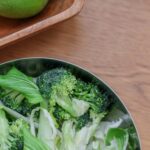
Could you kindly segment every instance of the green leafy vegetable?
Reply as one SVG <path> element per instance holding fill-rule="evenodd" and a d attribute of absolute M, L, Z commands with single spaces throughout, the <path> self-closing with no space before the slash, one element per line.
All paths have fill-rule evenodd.
<path fill-rule="evenodd" d="M 9 139 L 9 126 L 8 121 L 6 117 L 5 113 L 0 107 L 0 150 L 9 150 L 11 144 L 10 143 L 8 137 Z"/>
<path fill-rule="evenodd" d="M 52 150 L 48 148 L 48 146 L 39 139 L 35 137 L 32 135 L 31 134 L 29 130 L 25 128 L 23 130 L 24 144 L 24 150 Z"/>
<path fill-rule="evenodd" d="M 78 79 L 69 71 L 63 68 L 52 69 L 44 73 L 34 80 L 36 84 L 33 81 L 32 77 L 27 76 L 15 68 L 14 67 L 5 75 L 0 75 L 0 150 L 135 150 L 139 148 L 139 142 L 136 130 L 129 115 L 114 106 L 113 107 L 114 102 L 113 98 L 105 91 L 96 86 L 92 83 L 87 83 Z"/>
<path fill-rule="evenodd" d="M 76 119 L 76 129 L 78 130 L 85 126 L 86 125 L 93 120 L 90 118 L 90 114 L 89 111 L 87 112 L 81 116 Z"/>
<path fill-rule="evenodd" d="M 72 118 L 70 114 L 64 110 L 64 109 L 57 104 L 56 104 L 52 111 L 52 113 L 57 123 L 56 124 L 57 127 L 61 128 L 64 121 L 68 120 Z"/>
<path fill-rule="evenodd" d="M 11 109 L 16 111 L 21 114 L 25 116 L 27 116 L 31 113 L 32 109 L 33 109 L 39 105 L 37 104 L 35 105 L 34 103 L 34 105 L 29 103 L 28 101 L 23 95 L 16 91 L 8 89 L 2 89 L 1 87 L 0 92 L 0 99 L 1 101 L 5 106 L 10 108 Z"/>
<path fill-rule="evenodd" d="M 9 135 L 10 135 L 9 139 L 11 143 L 11 148 L 9 149 L 14 150 L 22 150 L 23 148 L 24 143 L 23 138 L 23 134 L 22 130 L 25 128 L 29 128 L 28 124 L 23 120 L 21 119 L 17 119 L 16 121 L 12 122 L 9 128 Z"/>
<path fill-rule="evenodd" d="M 125 129 L 117 128 L 113 128 L 109 129 L 109 130 L 106 136 L 105 142 L 108 147 L 107 149 L 114 150 L 126 150 L 127 148 L 129 137 L 127 131 L 123 130 Z"/>
<path fill-rule="evenodd" d="M 29 123 L 29 121 L 27 117 L 25 117 L 19 113 L 3 105 L 3 104 L 0 100 L 0 108 L 3 108 L 8 114 L 16 119 L 20 119 L 20 118 Z"/>
<path fill-rule="evenodd" d="M 64 122 L 62 129 L 62 137 L 61 150 L 86 150 L 87 147 L 89 142 L 92 138 L 101 120 L 104 116 L 104 114 L 100 114 L 98 115 L 92 114 L 92 119 L 93 119 L 92 123 L 85 126 L 81 129 L 77 131 L 76 131 L 75 127 L 73 123 L 73 121 L 68 121 Z"/>
<path fill-rule="evenodd" d="M 38 133 L 38 138 L 50 148 L 48 149 L 55 150 L 57 149 L 57 143 L 60 137 L 59 134 L 59 132 L 55 126 L 55 123 L 52 118 L 48 111 L 45 109 L 41 109 L 40 114 L 39 126 Z"/>
<path fill-rule="evenodd" d="M 122 122 L 122 120 L 120 119 L 116 121 L 110 121 L 112 122 L 108 121 L 102 121 L 98 127 L 96 132 L 95 135 L 96 138 L 102 140 L 104 140 L 104 138 L 106 135 L 109 129 L 113 128 L 117 128 L 120 127 L 120 126 Z"/>
<path fill-rule="evenodd" d="M 6 88 L 12 89 L 19 92 L 25 96 L 23 97 L 26 97 L 30 103 L 35 104 L 36 104 L 43 101 L 43 99 L 40 94 L 39 91 L 38 87 L 34 83 L 31 79 L 32 78 L 30 78 L 15 68 L 14 67 L 5 75 L 0 75 L 0 86 Z"/>
<path fill-rule="evenodd" d="M 137 150 L 139 146 L 139 142 L 135 127 L 133 126 L 132 126 L 128 128 L 127 131 L 129 135 L 129 141 L 128 146 L 128 150 Z"/>
<path fill-rule="evenodd" d="M 74 117 L 80 116 L 81 115 L 85 113 L 85 112 L 88 108 L 89 107 L 87 103 L 83 101 L 75 100 L 75 98 L 72 102 L 72 99 L 70 97 L 71 94 L 76 85 L 76 78 L 68 71 L 64 69 L 54 69 L 45 73 L 38 77 L 37 82 L 37 84 L 44 98 L 49 99 L 50 109 L 54 109 L 52 107 L 56 105 L 56 103 L 66 111 L 72 115 Z M 82 107 L 84 109 L 78 109 L 78 107 Z"/>

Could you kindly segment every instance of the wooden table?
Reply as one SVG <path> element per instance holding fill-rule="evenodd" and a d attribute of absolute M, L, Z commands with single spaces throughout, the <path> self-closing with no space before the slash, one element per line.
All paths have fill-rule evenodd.
<path fill-rule="evenodd" d="M 50 29 L 35 36 L 0 50 L 0 62 L 23 57 L 42 56 L 58 58 L 72 62 L 86 68 L 99 76 L 107 82 L 118 94 L 121 97 L 133 116 L 141 137 L 143 150 L 150 150 L 150 75 L 150 0 L 87 0 L 84 10 L 77 16 L 63 23 L 57 25 Z"/>

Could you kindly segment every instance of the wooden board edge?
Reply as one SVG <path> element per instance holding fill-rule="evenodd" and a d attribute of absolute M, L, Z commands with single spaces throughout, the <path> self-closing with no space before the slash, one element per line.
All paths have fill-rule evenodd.
<path fill-rule="evenodd" d="M 0 40 L 0 48 L 4 47 L 12 43 L 16 42 L 21 39 L 28 37 L 41 31 L 51 26 L 68 19 L 78 14 L 82 9 L 84 5 L 85 0 L 75 0 L 71 7 L 60 13 L 52 17 L 46 19 L 33 25 L 30 25 L 30 26 L 19 31 L 4 37 L 1 39 Z"/>

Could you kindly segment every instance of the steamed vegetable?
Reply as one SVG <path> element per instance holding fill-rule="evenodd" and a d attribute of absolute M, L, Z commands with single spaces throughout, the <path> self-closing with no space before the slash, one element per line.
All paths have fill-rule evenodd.
<path fill-rule="evenodd" d="M 107 146 L 105 147 L 109 147 L 106 149 L 110 149 L 114 150 L 112 149 L 119 150 L 126 150 L 127 148 L 129 136 L 127 132 L 128 131 L 123 130 L 125 129 L 116 128 L 113 128 L 109 129 L 109 130 L 106 136 L 105 142 Z"/>
<path fill-rule="evenodd" d="M 74 97 L 80 100 L 83 100 L 89 103 L 90 106 L 95 113 L 99 113 L 107 111 L 107 110 L 112 103 L 113 102 L 111 98 L 109 98 L 107 93 L 101 93 L 98 88 L 98 87 L 94 85 L 91 83 L 86 83 L 80 80 L 78 80 L 76 84 L 76 86 L 73 92 L 73 97 Z"/>
<path fill-rule="evenodd" d="M 28 127 L 28 125 L 21 119 L 19 119 L 11 123 L 10 124 L 12 125 L 9 125 L 9 123 L 6 117 L 4 110 L 0 109 L 0 130 L 1 128 L 0 133 L 0 149 L 3 150 L 18 150 L 23 149 L 23 137 L 22 130 L 24 127 Z"/>
<path fill-rule="evenodd" d="M 62 129 L 62 133 L 63 135 L 62 140 L 63 138 L 61 145 L 62 150 L 86 150 L 87 148 L 87 146 L 89 142 L 92 138 L 95 133 L 98 126 L 101 120 L 104 116 L 105 115 L 101 114 L 99 115 L 93 115 L 92 117 L 93 121 L 88 125 L 85 126 L 81 129 L 77 131 L 76 130 L 74 124 L 73 126 L 73 121 L 68 121 L 64 122 Z"/>
<path fill-rule="evenodd" d="M 10 147 L 11 143 L 9 141 L 9 126 L 8 121 L 6 117 L 5 113 L 1 108 L 0 110 L 0 149 L 3 150 L 8 150 Z"/>
<path fill-rule="evenodd" d="M 57 143 L 58 145 L 58 141 L 60 138 L 59 132 L 55 126 L 55 122 L 53 120 L 51 116 L 48 112 L 47 110 L 43 109 L 41 109 L 40 114 L 39 126 L 38 133 L 38 138 L 42 140 L 40 141 L 44 141 L 42 142 L 44 143 L 48 146 L 50 150 L 56 150 L 58 146 Z"/>
<path fill-rule="evenodd" d="M 13 89 L 14 90 L 21 93 L 23 96 L 27 98 L 28 102 L 33 103 L 31 104 L 36 104 L 43 101 L 43 99 L 39 92 L 39 90 L 35 83 L 32 80 L 32 78 L 30 78 L 21 72 L 17 69 L 13 67 L 6 75 L 0 75 L 0 86 L 3 88 Z"/>
<path fill-rule="evenodd" d="M 23 150 L 52 150 L 48 148 L 48 146 L 39 139 L 33 136 L 28 129 L 24 128 L 23 131 L 24 142 L 24 146 Z"/>
<path fill-rule="evenodd" d="M 37 105 L 38 104 L 34 105 L 36 104 L 30 104 L 26 98 L 19 92 L 12 90 L 4 88 L 6 89 L 3 89 L 1 87 L 0 92 L 0 97 L 1 101 L 3 104 L 11 109 L 12 109 L 25 116 L 29 115 L 31 113 L 32 109 L 36 107 Z"/>
<path fill-rule="evenodd" d="M 78 130 L 85 126 L 86 125 L 93 120 L 90 118 L 90 112 L 89 111 L 87 112 L 81 116 L 76 119 L 76 129 Z"/>
<path fill-rule="evenodd" d="M 9 135 L 10 135 L 9 139 L 11 143 L 11 148 L 9 149 L 14 150 L 18 150 L 23 149 L 24 143 L 23 136 L 23 132 L 22 132 L 24 128 L 29 128 L 28 124 L 23 120 L 21 119 L 17 119 L 16 121 L 12 122 L 9 128 Z"/>
<path fill-rule="evenodd" d="M 76 77 L 69 71 L 63 68 L 52 69 L 40 75 L 35 79 L 24 74 L 14 67 L 5 75 L 0 75 L 0 150 L 137 150 L 139 146 L 138 137 L 129 115 L 117 108 L 114 101 L 109 94 L 109 93 L 104 90 L 99 89 L 99 87 L 92 83 L 87 83 Z"/>
<path fill-rule="evenodd" d="M 129 139 L 128 148 L 127 149 L 131 150 L 135 150 L 136 149 L 137 150 L 139 146 L 138 136 L 137 135 L 136 130 L 134 126 L 129 126 L 131 127 L 127 128 L 127 131 L 129 135 Z"/>
<path fill-rule="evenodd" d="M 38 77 L 37 82 L 37 84 L 43 96 L 43 97 L 47 99 L 50 106 L 50 109 L 54 109 L 53 106 L 55 106 L 57 104 L 61 107 L 67 112 L 70 113 L 71 116 L 76 117 L 84 114 L 84 112 L 86 112 L 89 106 L 88 105 L 86 102 L 75 99 L 72 100 L 71 97 L 70 97 L 76 85 L 77 80 L 76 79 L 70 72 L 66 70 L 61 68 L 62 69 L 54 69 L 47 72 Z M 81 109 L 79 108 L 78 110 L 78 107 L 81 107 Z"/>

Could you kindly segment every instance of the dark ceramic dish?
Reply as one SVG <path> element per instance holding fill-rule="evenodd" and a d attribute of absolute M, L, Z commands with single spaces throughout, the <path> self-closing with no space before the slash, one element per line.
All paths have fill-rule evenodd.
<path fill-rule="evenodd" d="M 31 76 L 35 77 L 39 75 L 45 71 L 49 70 L 53 68 L 59 67 L 63 67 L 71 70 L 75 75 L 83 80 L 88 82 L 92 82 L 99 86 L 100 89 L 109 93 L 110 98 L 113 98 L 115 101 L 115 105 L 117 105 L 124 113 L 129 114 L 130 118 L 131 117 L 132 123 L 135 127 L 132 117 L 130 115 L 130 114 L 125 106 L 120 99 L 112 89 L 103 81 L 99 78 L 98 78 L 94 75 L 76 65 L 63 61 L 55 59 L 49 58 L 22 58 L 24 59 L 19 59 L 7 62 L 0 64 L 0 74 L 4 74 L 6 72 L 13 66 L 17 67 L 20 70 L 26 74 Z M 139 139 L 139 146 L 138 150 L 141 150 L 140 141 Z"/>

